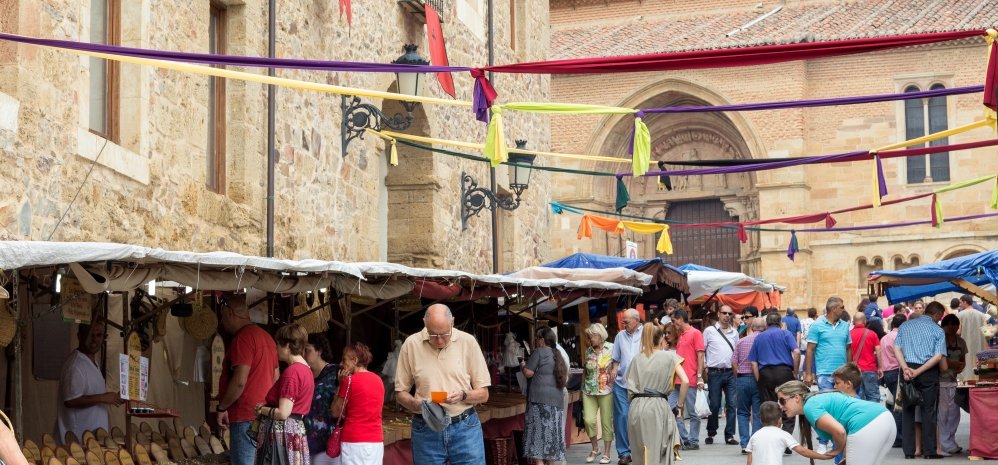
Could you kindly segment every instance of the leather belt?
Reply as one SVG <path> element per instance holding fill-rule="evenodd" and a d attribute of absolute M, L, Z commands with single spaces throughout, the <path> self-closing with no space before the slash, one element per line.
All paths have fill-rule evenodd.
<path fill-rule="evenodd" d="M 472 407 L 467 409 L 463 412 L 456 416 L 451 416 L 450 419 L 451 424 L 458 423 L 463 421 L 468 418 L 475 413 L 475 409 Z M 424 420 L 421 414 L 416 414 L 413 416 Z"/>

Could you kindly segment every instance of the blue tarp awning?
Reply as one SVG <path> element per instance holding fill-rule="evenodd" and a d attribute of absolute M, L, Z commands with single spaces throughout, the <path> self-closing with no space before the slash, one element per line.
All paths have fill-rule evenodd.
<path fill-rule="evenodd" d="M 647 267 L 650 264 L 661 262 L 661 258 L 645 259 L 633 259 L 595 254 L 581 253 L 576 253 L 555 261 L 540 265 L 549 268 L 590 268 L 595 269 L 618 268 L 626 268 L 634 270 Z M 662 265 L 673 269 L 679 272 L 679 269 L 667 264 Z"/>
<path fill-rule="evenodd" d="M 872 285 L 878 286 L 880 293 L 885 294 L 891 304 L 949 292 L 958 292 L 965 293 L 969 291 L 955 284 L 950 280 L 963 280 L 977 286 L 989 284 L 998 284 L 998 250 L 992 250 L 901 270 L 883 270 L 870 273 L 869 278 Z"/>

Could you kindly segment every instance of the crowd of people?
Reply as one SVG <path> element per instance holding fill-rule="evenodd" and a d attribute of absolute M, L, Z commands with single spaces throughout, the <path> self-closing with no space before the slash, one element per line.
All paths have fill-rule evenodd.
<path fill-rule="evenodd" d="M 617 463 L 672 464 L 682 452 L 700 449 L 701 414 L 707 418 L 703 444 L 738 445 L 750 464 L 777 464 L 793 451 L 812 459 L 848 459 L 850 465 L 880 464 L 891 447 L 902 447 L 905 457 L 938 458 L 962 452 L 954 437 L 960 418 L 956 400 L 956 382 L 973 374 L 970 360 L 988 344 L 979 330 L 990 318 L 966 295 L 947 308 L 938 302 L 919 302 L 880 309 L 875 301 L 863 300 L 850 319 L 842 298 L 829 297 L 821 317 L 811 308 L 802 319 L 792 310 L 720 307 L 696 328 L 687 307 L 670 298 L 648 323 L 635 308 L 622 311 L 621 327 L 611 343 L 606 326 L 596 322 L 584 330 L 587 338 L 582 385 L 583 418 L 592 449 L 585 461 L 610 464 L 611 444 L 615 444 Z M 273 337 L 250 320 L 244 296 L 232 295 L 221 301 L 220 328 L 229 335 L 217 404 L 217 421 L 230 434 L 230 460 L 235 465 L 381 464 L 383 457 L 382 413 L 386 391 L 383 378 L 367 369 L 373 357 L 363 342 L 346 345 L 339 364 L 332 363 L 330 341 L 293 323 L 279 328 Z M 417 464 L 479 464 L 485 461 L 483 430 L 474 406 L 488 401 L 491 376 L 477 339 L 454 327 L 454 317 L 447 305 L 435 304 L 426 309 L 423 330 L 408 337 L 398 350 L 393 377 L 396 402 L 412 414 L 412 461 Z M 552 328 L 538 328 L 532 353 L 519 366 L 528 382 L 523 454 L 539 465 L 565 460 L 568 357 Z M 64 367 L 56 432 L 63 438 L 66 432 L 107 427 L 107 406 L 121 403 L 117 393 L 107 392 L 93 358 L 104 338 L 104 324 L 80 325 L 79 347 Z M 887 410 L 881 397 L 881 385 L 896 399 L 893 410 Z M 694 406 L 705 394 L 710 414 Z M 799 416 L 800 441 L 792 437 Z M 811 444 L 812 427 L 818 442 Z"/>
<path fill-rule="evenodd" d="M 906 458 L 941 458 L 962 452 L 954 437 L 960 418 L 956 398 L 957 381 L 973 376 L 971 359 L 988 345 L 979 329 L 993 319 L 968 294 L 952 302 L 949 310 L 939 302 L 913 302 L 881 309 L 875 299 L 863 299 L 850 318 L 843 298 L 829 297 L 821 317 L 813 307 L 801 319 L 795 310 L 743 308 L 738 314 L 726 304 L 707 316 L 701 330 L 692 325 L 687 307 L 674 300 L 665 301 L 662 312 L 643 324 L 637 309 L 624 310 L 621 329 L 611 343 L 601 322 L 587 327 L 588 344 L 584 360 L 583 414 L 592 449 L 585 461 L 609 464 L 611 443 L 615 444 L 617 463 L 672 464 L 682 452 L 700 449 L 701 415 L 694 406 L 699 395 L 706 394 L 709 407 L 703 444 L 739 445 L 749 463 L 775 464 L 794 452 L 812 459 L 848 460 L 851 465 L 880 464 L 891 448 L 902 448 Z M 800 441 L 793 439 L 796 418 L 800 417 Z M 726 421 L 721 431 L 719 419 L 722 414 Z M 882 397 L 881 386 L 890 394 Z M 812 430 L 818 440 L 812 444 Z"/>

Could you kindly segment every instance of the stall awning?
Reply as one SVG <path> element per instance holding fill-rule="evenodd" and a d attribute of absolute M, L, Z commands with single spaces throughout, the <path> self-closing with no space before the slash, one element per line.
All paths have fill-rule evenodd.
<path fill-rule="evenodd" d="M 998 250 L 992 250 L 901 270 L 883 270 L 870 273 L 869 278 L 872 290 L 880 295 L 886 295 L 891 304 L 902 302 L 949 292 L 971 293 L 992 303 L 998 304 L 998 300 L 993 293 L 981 288 L 987 284 L 998 285 Z"/>
<path fill-rule="evenodd" d="M 416 268 L 390 263 L 367 262 L 357 263 L 311 259 L 289 260 L 243 255 L 230 252 L 200 252 L 172 251 L 125 244 L 79 242 L 0 241 L 0 268 L 7 270 L 65 266 L 74 272 L 87 292 L 122 291 L 136 288 L 152 280 L 170 281 L 197 289 L 231 291 L 252 288 L 271 293 L 295 293 L 330 287 L 343 293 L 367 296 L 383 300 L 413 294 L 421 297 L 426 283 L 457 289 L 450 299 L 463 300 L 512 295 L 577 297 L 581 295 L 636 295 L 642 292 L 639 288 L 614 283 L 586 280 L 517 278 L 500 275 L 482 275 L 459 271 Z"/>
<path fill-rule="evenodd" d="M 686 274 L 690 289 L 689 300 L 695 301 L 713 296 L 723 303 L 735 306 L 737 310 L 747 305 L 762 306 L 779 305 L 779 293 L 783 292 L 784 288 L 747 275 L 743 273 L 722 271 L 696 264 L 687 264 L 680 267 Z M 731 301 L 731 296 L 744 296 Z"/>
<path fill-rule="evenodd" d="M 664 263 L 661 258 L 645 259 L 632 259 L 594 254 L 576 253 L 555 261 L 540 266 L 547 268 L 585 269 L 599 269 L 622 268 L 634 270 L 652 276 L 651 283 L 645 287 L 657 287 L 666 286 L 673 289 L 678 293 L 688 293 L 687 279 L 684 272 L 674 266 Z"/>

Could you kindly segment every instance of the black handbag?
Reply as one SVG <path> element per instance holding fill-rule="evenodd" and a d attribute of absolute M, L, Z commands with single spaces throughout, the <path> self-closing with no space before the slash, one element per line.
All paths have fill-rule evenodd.
<path fill-rule="evenodd" d="M 902 401 L 904 407 L 914 407 L 922 404 L 923 398 L 922 392 L 917 388 L 913 382 L 900 380 L 900 388 L 902 391 Z"/>

